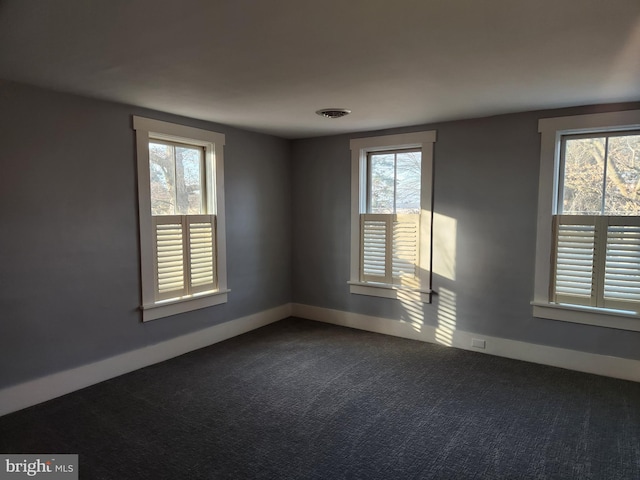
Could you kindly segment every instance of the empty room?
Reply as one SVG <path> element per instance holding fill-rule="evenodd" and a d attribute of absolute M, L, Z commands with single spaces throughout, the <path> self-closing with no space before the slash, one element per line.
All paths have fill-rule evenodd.
<path fill-rule="evenodd" d="M 143 0 L 0 0 L 0 478 L 121 479 L 640 479 L 640 2 L 636 0 L 445 1 Z"/>

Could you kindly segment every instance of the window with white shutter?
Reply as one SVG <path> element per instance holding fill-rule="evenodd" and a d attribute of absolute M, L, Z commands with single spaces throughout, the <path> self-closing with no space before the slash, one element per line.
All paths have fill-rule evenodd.
<path fill-rule="evenodd" d="M 540 189 L 534 308 L 534 316 L 616 328 L 640 331 L 640 110 L 568 117 L 542 119 L 539 124 L 542 135 Z"/>
<path fill-rule="evenodd" d="M 223 155 L 224 136 L 217 133 L 134 116 L 138 147 L 138 165 L 142 272 L 143 320 L 150 320 L 226 302 L 226 271 L 224 229 Z"/>
<path fill-rule="evenodd" d="M 636 311 L 640 309 L 640 241 L 638 225 L 640 220 L 640 133 L 635 132 L 571 136 L 562 137 L 558 207 L 558 214 L 554 215 L 554 237 L 552 281 L 551 297 L 554 302 L 606 308 L 617 308 Z"/>
<path fill-rule="evenodd" d="M 351 141 L 352 157 L 352 264 L 350 286 L 351 293 L 397 298 L 399 290 L 411 290 L 420 294 L 423 301 L 428 303 L 430 290 L 431 202 L 432 156 L 435 132 L 417 132 L 419 133 L 357 139 Z"/>

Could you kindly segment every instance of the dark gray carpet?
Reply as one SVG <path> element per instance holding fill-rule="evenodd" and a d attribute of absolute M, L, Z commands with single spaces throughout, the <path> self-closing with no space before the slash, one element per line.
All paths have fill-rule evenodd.
<path fill-rule="evenodd" d="M 579 373 L 302 320 L 288 319 L 239 337 L 0 418 L 0 453 L 79 453 L 81 479 L 503 479 L 640 479 L 640 384 Z"/>

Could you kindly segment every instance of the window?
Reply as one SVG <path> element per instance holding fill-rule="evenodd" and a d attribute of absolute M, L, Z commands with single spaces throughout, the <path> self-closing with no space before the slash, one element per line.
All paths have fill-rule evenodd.
<path fill-rule="evenodd" d="M 217 133 L 134 116 L 134 127 L 137 139 L 138 177 L 142 271 L 143 321 L 150 320 L 227 302 L 224 222 L 223 175 L 223 154 L 224 136 Z"/>
<path fill-rule="evenodd" d="M 540 120 L 542 142 L 535 299 L 533 303 L 535 316 L 640 331 L 640 217 L 640 112 L 631 111 Z"/>
<path fill-rule="evenodd" d="M 412 291 L 419 294 L 422 301 L 429 302 L 430 285 L 432 160 L 435 131 L 396 135 L 351 140 L 352 160 L 352 232 L 350 293 L 397 298 L 399 291 Z"/>
<path fill-rule="evenodd" d="M 554 270 L 552 276 L 553 300 L 558 303 L 583 304 L 593 306 L 637 311 L 640 304 L 640 191 L 640 134 L 636 132 L 595 135 L 564 136 L 561 141 L 561 155 L 557 209 L 558 213 L 554 217 Z"/>

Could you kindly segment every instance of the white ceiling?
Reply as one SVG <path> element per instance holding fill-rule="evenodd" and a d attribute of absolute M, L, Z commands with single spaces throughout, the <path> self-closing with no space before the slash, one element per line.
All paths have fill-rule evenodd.
<path fill-rule="evenodd" d="M 576 105 L 640 100 L 640 0 L 99 0 L 0 0 L 0 78 L 111 100 L 293 138 L 385 128 L 527 110 Z M 331 121 L 313 112 L 326 106 L 352 109 L 352 115 Z"/>

